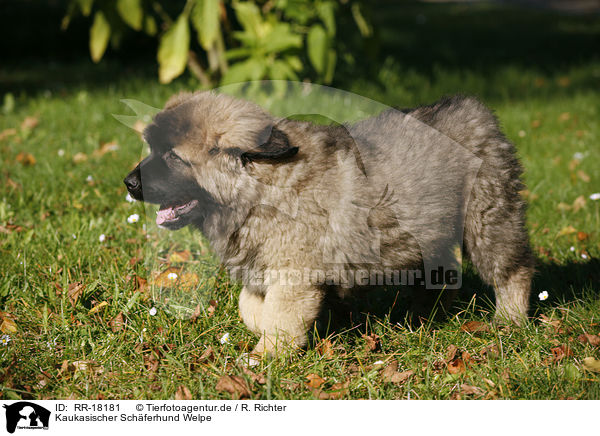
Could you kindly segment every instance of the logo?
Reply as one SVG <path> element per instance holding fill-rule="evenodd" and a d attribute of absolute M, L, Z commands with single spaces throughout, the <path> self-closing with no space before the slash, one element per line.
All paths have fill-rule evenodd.
<path fill-rule="evenodd" d="M 48 429 L 49 421 L 51 412 L 43 407 L 31 402 L 23 401 L 3 406 L 6 410 L 6 428 L 9 433 L 14 433 L 16 429 Z"/>

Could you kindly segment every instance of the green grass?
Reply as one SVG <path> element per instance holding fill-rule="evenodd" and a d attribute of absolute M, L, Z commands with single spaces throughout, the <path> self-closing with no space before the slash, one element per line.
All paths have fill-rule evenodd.
<path fill-rule="evenodd" d="M 306 352 L 261 363 L 254 371 L 264 374 L 264 383 L 255 382 L 234 360 L 257 341 L 245 328 L 237 312 L 238 285 L 229 280 L 203 240 L 188 230 L 173 233 L 157 232 L 150 212 L 144 231 L 145 211 L 140 203 L 126 203 L 122 178 L 141 156 L 142 145 L 137 135 L 114 119 L 110 114 L 127 113 L 119 98 L 131 98 L 159 107 L 174 91 L 194 86 L 186 77 L 170 86 L 159 86 L 152 77 L 109 62 L 95 69 L 79 64 L 62 64 L 43 71 L 39 65 L 0 67 L 4 88 L 15 96 L 15 107 L 0 117 L 0 132 L 14 127 L 18 133 L 0 140 L 1 161 L 0 210 L 0 309 L 16 326 L 8 346 L 0 346 L 0 398 L 137 398 L 169 399 L 184 385 L 195 398 L 231 398 L 215 386 L 223 374 L 238 375 L 248 382 L 253 399 L 308 399 L 316 396 L 304 383 L 310 373 L 324 378 L 323 391 L 330 392 L 336 383 L 349 383 L 341 398 L 400 399 L 496 398 L 503 399 L 600 399 L 600 374 L 588 371 L 583 364 L 584 357 L 600 358 L 599 348 L 578 341 L 579 334 L 600 334 L 600 201 L 589 200 L 589 195 L 600 190 L 599 59 L 577 60 L 573 54 L 565 65 L 550 65 L 540 54 L 533 65 L 521 62 L 522 53 L 491 66 L 491 59 L 462 68 L 442 57 L 428 64 L 425 55 L 406 52 L 411 47 L 395 44 L 407 57 L 382 55 L 376 73 L 338 80 L 338 86 L 388 104 L 403 106 L 431 102 L 442 95 L 458 92 L 478 95 L 495 110 L 506 133 L 517 146 L 529 191 L 528 223 L 532 244 L 539 261 L 532 297 L 532 322 L 521 329 L 491 329 L 475 334 L 460 329 L 468 321 L 490 322 L 492 293 L 466 265 L 461 301 L 448 319 L 412 329 L 404 322 L 408 298 L 391 290 L 375 292 L 341 310 L 331 310 L 324 317 Z M 168 267 L 167 254 L 184 250 L 192 252 L 183 269 L 198 276 L 195 289 L 169 294 L 138 289 L 135 276 L 148 279 L 151 271 Z M 399 371 L 412 370 L 415 374 L 402 384 L 386 382 L 376 361 L 386 364 L 397 359 Z M 464 372 L 452 374 L 445 362 L 450 345 L 474 359 Z M 598 35 L 598 24 L 585 19 L 574 36 Z M 68 286 L 79 281 L 86 286 L 74 307 L 69 300 Z M 101 143 L 115 141 L 120 149 L 100 156 L 94 154 Z M 381 341 L 380 349 L 370 351 L 362 334 L 377 334 Z M 19 152 L 31 152 L 37 163 L 27 167 L 16 160 Z M 26 116 L 36 116 L 40 123 L 30 130 L 19 128 Z M 109 322 L 122 312 L 126 325 L 113 333 Z M 205 308 L 193 322 L 181 304 L 193 309 L 198 303 Z M 556 362 L 552 348 L 569 346 L 569 354 Z M 78 77 L 94 70 L 95 82 L 80 82 Z M 467 394 L 463 385 L 478 386 L 480 394 Z M 140 223 L 128 224 L 127 216 L 140 213 Z M 88 160 L 74 164 L 76 153 L 86 153 Z M 567 17 L 557 28 L 564 29 L 577 18 Z M 548 290 L 550 299 L 540 302 L 536 294 Z M 200 358 L 209 346 L 214 351 L 211 359 Z M 382 31 L 384 49 L 394 43 Z M 572 204 L 582 195 L 585 201 L 576 211 Z M 208 311 L 210 299 L 218 301 L 213 314 Z M 584 153 L 578 164 L 573 163 L 575 153 Z M 229 343 L 220 344 L 224 333 L 229 333 Z M 321 353 L 329 342 L 333 351 Z M 576 231 L 561 236 L 571 225 Z M 497 353 L 484 352 L 495 344 Z M 494 22 L 493 10 L 486 18 Z M 89 362 L 87 370 L 79 362 Z"/>

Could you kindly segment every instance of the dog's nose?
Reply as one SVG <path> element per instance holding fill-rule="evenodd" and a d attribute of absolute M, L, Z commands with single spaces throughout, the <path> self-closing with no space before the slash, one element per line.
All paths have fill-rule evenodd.
<path fill-rule="evenodd" d="M 124 179 L 124 183 L 130 192 L 131 191 L 135 191 L 139 189 L 140 187 L 140 180 L 134 175 L 129 175 Z"/>

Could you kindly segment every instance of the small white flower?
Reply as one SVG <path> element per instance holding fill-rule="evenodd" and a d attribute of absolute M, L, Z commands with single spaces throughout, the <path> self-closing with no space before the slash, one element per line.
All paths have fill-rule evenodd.
<path fill-rule="evenodd" d="M 575 247 L 573 246 L 571 246 L 570 249 L 571 252 L 574 252 L 575 251 Z"/>
<path fill-rule="evenodd" d="M 89 183 L 93 182 L 93 177 L 92 175 L 88 175 L 86 178 L 86 181 Z"/>
<path fill-rule="evenodd" d="M 589 198 L 590 198 L 590 199 L 595 201 L 600 200 L 600 193 L 595 193 L 591 194 Z"/>
<path fill-rule="evenodd" d="M 172 272 L 168 274 L 167 277 L 169 280 L 173 280 L 177 279 L 178 275 L 176 273 Z"/>
<path fill-rule="evenodd" d="M 74 234 L 71 235 L 73 239 L 77 239 L 77 236 Z"/>
<path fill-rule="evenodd" d="M 581 160 L 585 157 L 584 153 L 580 152 L 576 152 L 575 154 L 574 152 L 573 158 L 577 160 Z"/>
<path fill-rule="evenodd" d="M 157 309 L 154 307 L 152 307 L 149 311 L 150 316 L 155 316 L 157 313 Z"/>
<path fill-rule="evenodd" d="M 7 346 L 11 339 L 9 335 L 2 335 L 0 338 L 0 342 L 3 346 Z"/>
<path fill-rule="evenodd" d="M 587 254 L 583 253 L 582 252 L 581 257 L 584 259 L 588 259 L 588 258 Z"/>
<path fill-rule="evenodd" d="M 230 334 L 228 333 L 226 333 L 221 337 L 220 342 L 222 344 L 230 343 L 229 342 L 229 338 Z"/>
<path fill-rule="evenodd" d="M 131 193 L 127 193 L 127 194 L 125 198 L 126 201 L 130 203 L 132 203 L 136 201 L 130 194 Z"/>
<path fill-rule="evenodd" d="M 540 292 L 538 296 L 539 300 L 543 301 L 548 299 L 549 295 L 547 291 Z"/>
<path fill-rule="evenodd" d="M 57 153 L 59 157 L 63 157 L 65 153 L 66 152 L 62 149 L 59 149 Z"/>
<path fill-rule="evenodd" d="M 132 214 L 127 218 L 127 222 L 131 224 L 138 222 L 140 217 L 139 216 L 138 214 Z"/>
<path fill-rule="evenodd" d="M 375 365 L 383 365 L 384 363 L 384 361 L 380 360 L 377 361 L 372 364 Z"/>
<path fill-rule="evenodd" d="M 99 241 L 102 242 L 104 242 L 106 238 L 106 235 L 105 234 L 101 234 L 99 237 Z"/>
<path fill-rule="evenodd" d="M 518 132 L 518 136 L 522 138 L 526 136 L 526 132 L 523 130 L 521 130 Z"/>

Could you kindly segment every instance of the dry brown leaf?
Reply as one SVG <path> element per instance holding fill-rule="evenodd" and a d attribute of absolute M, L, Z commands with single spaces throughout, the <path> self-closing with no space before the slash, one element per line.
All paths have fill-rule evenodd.
<path fill-rule="evenodd" d="M 6 334 L 13 334 L 17 332 L 17 326 L 15 322 L 14 317 L 5 312 L 0 312 L 0 318 L 1 322 L 0 327 L 0 331 Z"/>
<path fill-rule="evenodd" d="M 586 200 L 584 196 L 582 195 L 578 197 L 577 197 L 573 203 L 572 207 L 574 212 L 578 212 L 580 209 L 584 208 L 586 204 Z"/>
<path fill-rule="evenodd" d="M 197 274 L 184 272 L 181 268 L 170 267 L 160 273 L 156 274 L 150 279 L 149 283 L 154 286 L 162 288 L 171 288 L 176 287 L 181 290 L 188 291 L 193 289 L 199 284 L 199 278 Z M 174 278 L 170 278 L 169 275 L 173 273 L 177 276 Z"/>
<path fill-rule="evenodd" d="M 187 262 L 191 257 L 191 253 L 188 249 L 183 251 L 176 252 L 169 254 L 168 259 L 169 263 L 180 263 Z"/>
<path fill-rule="evenodd" d="M 266 384 L 266 379 L 263 373 L 257 374 L 253 372 L 253 371 L 248 368 L 244 366 L 241 366 L 242 372 L 249 377 L 252 381 L 262 385 Z"/>
<path fill-rule="evenodd" d="M 320 388 L 320 387 L 325 381 L 323 378 L 318 375 L 314 373 L 311 373 L 306 376 L 307 382 L 306 380 L 306 385 L 311 388 L 316 389 Z"/>
<path fill-rule="evenodd" d="M 367 349 L 372 352 L 375 352 L 379 350 L 381 345 L 381 341 L 380 337 L 376 334 L 367 335 L 365 334 L 361 336 L 364 338 L 366 342 Z"/>
<path fill-rule="evenodd" d="M 589 238 L 589 234 L 581 231 L 577 233 L 577 238 L 579 241 L 583 241 Z"/>
<path fill-rule="evenodd" d="M 178 387 L 175 395 L 175 399 L 178 400 L 192 400 L 193 398 L 191 392 L 188 387 L 182 385 Z"/>
<path fill-rule="evenodd" d="M 588 343 L 593 346 L 598 347 L 600 346 L 600 336 L 596 335 L 593 335 L 584 333 L 584 334 L 579 335 L 577 339 L 582 343 Z"/>
<path fill-rule="evenodd" d="M 73 307 L 75 306 L 78 300 L 82 294 L 84 289 L 85 289 L 85 285 L 81 282 L 76 282 L 68 285 L 68 297 Z"/>
<path fill-rule="evenodd" d="M 488 325 L 483 322 L 477 321 L 469 321 L 461 326 L 461 331 L 465 332 L 474 333 L 485 332 L 489 332 L 490 330 Z"/>
<path fill-rule="evenodd" d="M 562 122 L 570 119 L 570 113 L 568 112 L 564 112 L 559 115 L 558 120 Z"/>
<path fill-rule="evenodd" d="M 577 175 L 583 182 L 588 183 L 592 180 L 591 179 L 589 175 L 582 170 L 578 170 L 577 173 Z"/>
<path fill-rule="evenodd" d="M 99 311 L 104 309 L 107 305 L 108 307 L 108 302 L 104 301 L 101 301 L 103 302 L 99 303 L 90 309 L 88 313 L 91 315 L 92 314 L 99 312 Z"/>
<path fill-rule="evenodd" d="M 339 399 L 343 397 L 349 393 L 349 388 L 350 382 L 351 381 L 347 380 L 343 382 L 335 383 L 327 393 L 328 393 L 329 397 L 329 399 Z"/>
<path fill-rule="evenodd" d="M 86 154 L 82 152 L 79 152 L 75 154 L 72 159 L 73 163 L 78 164 L 87 161 L 88 157 Z"/>
<path fill-rule="evenodd" d="M 558 362 L 562 360 L 564 358 L 573 356 L 573 353 L 569 346 L 563 344 L 558 346 L 551 349 L 551 351 L 553 354 L 553 360 L 554 362 Z"/>
<path fill-rule="evenodd" d="M 281 380 L 280 384 L 284 387 L 291 391 L 294 391 L 300 388 L 301 384 L 297 382 L 290 380 Z"/>
<path fill-rule="evenodd" d="M 21 130 L 31 130 L 36 127 L 39 123 L 39 119 L 37 117 L 31 116 L 27 116 L 23 121 L 20 126 Z"/>
<path fill-rule="evenodd" d="M 466 384 L 461 384 L 460 389 L 461 387 L 461 393 L 465 394 L 466 395 L 474 395 L 478 397 L 484 395 L 485 391 L 481 388 L 474 386 Z"/>
<path fill-rule="evenodd" d="M 199 361 L 202 362 L 212 360 L 214 360 L 214 352 L 212 346 L 208 346 L 207 348 L 202 354 L 199 358 Z"/>
<path fill-rule="evenodd" d="M 105 143 L 102 143 L 98 149 L 93 152 L 93 155 L 97 157 L 101 157 L 107 153 L 119 150 L 119 145 L 115 142 L 113 141 Z"/>
<path fill-rule="evenodd" d="M 330 340 L 326 339 L 322 339 L 317 345 L 316 347 L 316 351 L 323 357 L 327 359 L 330 359 L 334 357 L 333 345 Z"/>
<path fill-rule="evenodd" d="M 216 390 L 220 392 L 227 392 L 231 394 L 232 398 L 236 399 L 249 398 L 251 394 L 246 380 L 239 376 L 233 375 L 222 375 L 219 379 L 216 385 Z"/>
<path fill-rule="evenodd" d="M 10 136 L 17 134 L 17 130 L 13 128 L 8 128 L 10 129 L 6 129 L 1 132 L 0 133 L 0 141 Z"/>
<path fill-rule="evenodd" d="M 414 375 L 414 371 L 410 370 L 398 372 L 398 361 L 394 359 L 389 362 L 389 363 L 381 372 L 381 374 L 383 381 L 387 382 L 400 384 L 404 382 Z"/>
<path fill-rule="evenodd" d="M 496 357 L 500 354 L 498 346 L 496 344 L 492 344 L 483 348 L 481 352 L 479 353 L 483 356 L 490 357 Z"/>
<path fill-rule="evenodd" d="M 446 362 L 448 362 L 452 361 L 455 357 L 458 350 L 458 349 L 454 344 L 453 346 L 452 344 L 448 346 L 446 353 Z"/>
<path fill-rule="evenodd" d="M 587 357 L 583 359 L 583 364 L 584 368 L 590 371 L 600 373 L 600 360 L 598 360 L 593 357 Z"/>
<path fill-rule="evenodd" d="M 154 376 L 154 372 L 155 374 L 158 369 L 160 364 L 160 360 L 158 356 L 153 352 L 150 353 L 143 356 L 144 364 L 145 368 L 151 373 L 151 378 L 155 377 Z"/>
<path fill-rule="evenodd" d="M 31 166 L 36 164 L 36 160 L 34 156 L 31 153 L 22 151 L 22 152 L 18 153 L 16 157 L 17 162 L 21 163 L 24 166 Z"/>
<path fill-rule="evenodd" d="M 452 361 L 448 363 L 448 372 L 451 374 L 460 374 L 465 372 L 466 371 L 466 367 L 464 362 L 461 358 L 457 358 Z"/>
<path fill-rule="evenodd" d="M 119 312 L 116 316 L 109 321 L 109 325 L 112 331 L 115 333 L 119 331 L 123 330 L 125 324 L 125 320 L 124 316 L 122 312 Z"/>
<path fill-rule="evenodd" d="M 557 233 L 557 237 L 559 237 L 572 234 L 577 232 L 577 230 L 571 225 L 570 225 L 563 228 Z"/>

